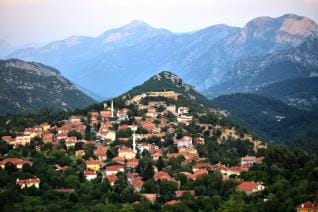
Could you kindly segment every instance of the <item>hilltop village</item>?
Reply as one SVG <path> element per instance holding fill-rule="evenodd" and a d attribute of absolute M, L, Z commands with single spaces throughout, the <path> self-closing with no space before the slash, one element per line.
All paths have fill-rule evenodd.
<path fill-rule="evenodd" d="M 199 112 L 177 102 L 181 94 L 172 91 L 144 93 L 125 100 L 121 107 L 117 107 L 113 101 L 103 105 L 103 110 L 97 111 L 90 111 L 86 116 L 72 115 L 66 120 L 62 120 L 58 126 L 45 123 L 25 129 L 21 132 L 17 132 L 15 137 L 3 136 L 2 140 L 12 147 L 12 151 L 26 151 L 23 147 L 28 147 L 30 152 L 32 148 L 48 157 L 60 157 L 50 164 L 51 171 L 63 176 L 75 162 L 77 169 L 74 179 L 79 180 L 82 176 L 85 181 L 106 181 L 112 188 L 122 180 L 140 196 L 130 203 L 137 204 L 141 201 L 148 201 L 152 203 L 158 201 L 166 205 L 176 204 L 185 193 L 195 198 L 205 193 L 196 190 L 188 183 L 203 179 L 211 173 L 223 181 L 233 180 L 236 189 L 250 195 L 264 190 L 265 186 L 262 182 L 245 181 L 240 178 L 241 174 L 248 171 L 253 165 L 262 163 L 264 157 L 256 157 L 255 155 L 259 149 L 265 149 L 267 145 L 252 136 L 217 120 L 226 118 L 226 113 L 215 109 Z M 227 161 L 228 163 L 221 162 L 225 158 L 214 158 L 214 164 L 205 152 L 204 146 L 213 140 L 217 146 L 225 145 L 224 143 L 230 142 L 235 146 L 235 142 L 246 143 L 246 156 L 232 155 L 232 159 Z M 8 156 L 0 161 L 0 165 L 4 170 L 9 163 L 22 172 L 36 166 L 26 152 L 26 157 L 21 158 Z M 39 189 L 43 184 L 40 176 L 28 174 L 29 178 L 16 178 L 16 185 L 23 189 L 31 187 Z M 71 186 L 72 183 L 62 184 L 53 186 L 56 192 L 67 193 L 76 192 L 77 185 Z M 158 185 L 166 185 L 170 191 L 164 193 L 155 190 Z M 208 117 L 216 123 L 206 121 Z"/>
<path fill-rule="evenodd" d="M 172 91 L 161 92 L 146 92 L 135 96 L 124 95 L 112 101 L 108 101 L 94 109 L 82 111 L 81 115 L 77 114 L 70 115 L 54 124 L 46 122 L 32 127 L 25 128 L 20 132 L 11 131 L 10 135 L 2 136 L 0 148 L 2 156 L 0 163 L 0 178 L 5 179 L 2 186 L 13 184 L 11 192 L 19 192 L 18 196 L 22 194 L 28 197 L 35 196 L 48 192 L 56 198 L 66 198 L 77 205 L 89 198 L 94 202 L 96 198 L 103 202 L 107 199 L 106 207 L 113 203 L 124 204 L 131 204 L 138 212 L 142 208 L 155 209 L 174 210 L 187 201 L 210 201 L 215 192 L 227 198 L 230 196 L 230 200 L 224 202 L 232 201 L 232 195 L 242 194 L 257 201 L 269 185 L 263 181 L 265 177 L 257 172 L 262 170 L 267 144 L 236 125 L 228 117 L 226 112 L 211 108 L 207 108 L 183 98 L 182 94 Z M 214 203 L 208 207 L 218 209 L 223 199 L 214 199 Z M 265 196 L 261 201 L 266 204 Z M 30 210 L 34 210 L 29 202 Z"/>

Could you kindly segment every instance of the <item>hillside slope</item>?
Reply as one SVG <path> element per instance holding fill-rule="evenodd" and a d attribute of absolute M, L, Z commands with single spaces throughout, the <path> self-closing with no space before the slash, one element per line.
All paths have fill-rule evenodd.
<path fill-rule="evenodd" d="M 213 103 L 222 109 L 229 111 L 232 116 L 240 120 L 249 128 L 261 136 L 274 142 L 283 143 L 293 146 L 301 147 L 310 152 L 316 153 L 318 152 L 316 139 L 318 135 L 318 113 L 298 109 L 290 106 L 281 101 L 263 96 L 252 94 L 245 94 L 235 93 L 237 94 L 225 95 L 213 99 Z"/>
<path fill-rule="evenodd" d="M 196 91 L 194 87 L 190 85 L 185 83 L 182 79 L 175 74 L 171 72 L 167 71 L 162 71 L 144 82 L 144 83 L 131 89 L 131 90 L 124 94 L 123 95 L 123 96 L 127 96 L 127 98 L 147 92 L 158 91 L 174 91 L 174 92 L 182 94 L 184 98 L 192 100 L 198 103 L 206 106 L 210 104 L 209 103 L 208 99 L 201 94 Z"/>
<path fill-rule="evenodd" d="M 289 105 L 297 107 L 301 109 L 314 110 L 318 110 L 318 77 L 312 77 L 308 78 L 302 78 L 287 80 L 271 84 L 260 89 L 255 93 L 265 96 L 272 97 L 279 100 L 283 101 Z"/>
<path fill-rule="evenodd" d="M 55 69 L 42 64 L 11 59 L 12 60 L 0 60 L 0 114 L 10 113 L 33 112 L 37 112 L 45 108 L 56 110 L 70 111 L 76 108 L 82 108 L 96 102 L 76 88 L 71 82 L 66 79 Z"/>

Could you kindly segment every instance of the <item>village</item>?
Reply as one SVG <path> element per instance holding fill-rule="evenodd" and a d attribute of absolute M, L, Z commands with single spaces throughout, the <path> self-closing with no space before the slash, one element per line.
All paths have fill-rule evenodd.
<path fill-rule="evenodd" d="M 93 181 L 99 179 L 106 181 L 112 186 L 116 184 L 119 175 L 124 174 L 129 185 L 146 200 L 154 203 L 159 196 L 159 193 L 147 193 L 143 187 L 145 181 L 151 179 L 155 182 L 168 181 L 176 185 L 173 198 L 166 201 L 165 205 L 177 204 L 179 199 L 186 193 L 194 197 L 198 194 L 193 190 L 179 189 L 183 186 L 180 180 L 167 164 L 172 160 L 181 158 L 181 167 L 185 166 L 188 170 L 177 173 L 194 182 L 210 172 L 218 172 L 224 181 L 232 180 L 237 183 L 237 190 L 249 195 L 263 191 L 266 185 L 262 182 L 246 181 L 240 179 L 240 175 L 256 164 L 261 164 L 264 158 L 251 155 L 242 156 L 237 164 L 230 165 L 219 162 L 215 163 L 209 162 L 208 158 L 200 156 L 197 147 L 206 145 L 206 138 L 218 133 L 218 143 L 231 138 L 249 138 L 255 152 L 261 148 L 266 148 L 266 145 L 253 141 L 250 135 L 239 135 L 234 128 L 225 128 L 221 126 L 196 122 L 200 132 L 195 135 L 183 129 L 180 135 L 180 125 L 187 126 L 195 119 L 204 114 L 197 114 L 185 105 L 176 107 L 176 104 L 167 104 L 161 97 L 177 100 L 180 93 L 170 92 L 150 92 L 125 101 L 127 107 L 117 108 L 113 101 L 104 104 L 104 110 L 90 112 L 85 116 L 73 115 L 62 121 L 60 126 L 55 126 L 45 123 L 30 128 L 26 128 L 23 132 L 19 132 L 16 137 L 5 136 L 1 138 L 15 148 L 28 145 L 36 139 L 36 151 L 44 152 L 53 149 L 57 149 L 66 153 L 73 158 L 83 159 L 85 168 L 83 172 L 86 181 Z M 17 169 L 22 171 L 24 165 L 32 165 L 32 160 L 8 157 L 0 162 L 0 166 L 4 169 L 8 163 L 15 165 Z M 41 188 L 41 180 L 37 175 L 27 179 L 16 179 L 16 185 L 22 189 L 30 187 Z M 68 167 L 61 164 L 53 164 L 56 172 L 65 172 Z M 70 187 L 54 188 L 58 192 L 72 193 L 76 190 Z M 151 162 L 151 166 L 145 165 L 141 167 L 140 161 L 147 157 Z M 143 101 L 149 94 L 152 98 L 160 96 L 161 100 Z M 137 109 L 133 113 L 127 105 L 132 105 Z M 50 143 L 50 148 L 43 148 Z M 90 139 L 84 139 L 89 134 Z M 88 145 L 91 151 L 86 150 Z M 137 200 L 134 204 L 138 204 Z"/>

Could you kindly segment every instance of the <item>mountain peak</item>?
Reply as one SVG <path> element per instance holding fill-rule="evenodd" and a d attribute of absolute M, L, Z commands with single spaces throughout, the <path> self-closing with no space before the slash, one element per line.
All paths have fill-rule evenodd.
<path fill-rule="evenodd" d="M 141 42 L 153 37 L 170 33 L 169 31 L 163 29 L 159 29 L 151 27 L 151 26 L 144 22 L 139 20 L 133 20 L 128 24 L 118 28 L 106 31 L 106 32 L 99 36 L 99 39 L 101 39 L 103 44 L 110 44 L 108 43 L 116 44 L 120 46 L 129 46 L 134 45 Z"/>
<path fill-rule="evenodd" d="M 182 79 L 180 77 L 173 73 L 169 71 L 162 71 L 144 82 L 143 84 L 135 87 L 124 95 L 125 97 L 130 96 L 139 95 L 146 92 L 163 91 L 173 91 L 182 94 L 182 96 L 188 99 L 193 100 L 200 104 L 207 105 L 209 104 L 208 100 L 202 95 L 195 90 L 194 86 L 184 83 Z"/>
<path fill-rule="evenodd" d="M 141 20 L 133 19 L 135 20 L 132 20 L 129 24 L 129 25 L 136 26 L 144 25 L 148 25 L 148 24 Z"/>
<path fill-rule="evenodd" d="M 281 18 L 281 27 L 278 29 L 282 32 L 283 32 L 287 33 L 291 35 L 302 36 L 308 36 L 317 35 L 318 31 L 318 25 L 312 20 L 311 19 L 293 14 L 287 14 L 278 18 L 279 21 Z"/>
<path fill-rule="evenodd" d="M 131 29 L 143 27 L 148 27 L 146 28 L 150 27 L 150 25 L 140 20 L 132 20 L 131 22 L 123 27 L 124 28 L 127 30 L 127 29 Z"/>
<path fill-rule="evenodd" d="M 178 86 L 181 87 L 185 88 L 187 90 L 194 89 L 192 90 L 196 89 L 192 86 L 184 83 L 182 79 L 177 75 L 169 71 L 163 71 L 159 73 L 151 78 L 150 79 L 150 80 L 163 81 L 168 81 L 168 82 Z"/>
<path fill-rule="evenodd" d="M 241 33 L 241 41 L 245 42 L 249 40 L 251 41 L 268 42 L 277 43 L 281 45 L 285 45 L 293 47 L 297 46 L 304 42 L 308 37 L 318 35 L 318 25 L 311 19 L 293 14 L 286 14 L 279 17 L 274 18 L 270 17 L 258 17 L 248 22 L 242 30 Z"/>
<path fill-rule="evenodd" d="M 159 80 L 163 79 L 161 78 L 167 79 L 171 81 L 177 81 L 175 80 L 180 81 L 181 79 L 181 78 L 175 74 L 169 71 L 163 71 L 157 74 L 158 75 L 153 76 L 153 79 Z"/>
<path fill-rule="evenodd" d="M 57 70 L 51 67 L 44 65 L 40 63 L 32 62 L 28 62 L 18 59 L 10 59 L 8 60 L 0 60 L 0 64 L 5 68 L 14 68 L 18 70 L 29 71 L 27 72 L 32 72 L 37 75 L 48 76 L 59 76 L 60 74 L 61 73 Z"/>
<path fill-rule="evenodd" d="M 300 16 L 296 14 L 288 13 L 289 14 L 285 14 L 279 17 L 279 18 L 286 19 L 287 18 L 296 19 L 300 20 L 298 19 L 305 19 L 303 18 L 309 19 L 303 16 Z"/>

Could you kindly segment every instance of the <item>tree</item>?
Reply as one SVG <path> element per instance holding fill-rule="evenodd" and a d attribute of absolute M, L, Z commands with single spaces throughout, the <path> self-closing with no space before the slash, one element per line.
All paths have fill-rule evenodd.
<path fill-rule="evenodd" d="M 68 137 L 74 136 L 78 139 L 76 140 L 81 140 L 83 138 L 82 134 L 77 131 L 73 130 L 69 132 L 68 133 Z"/>
<path fill-rule="evenodd" d="M 246 205 L 242 196 L 243 195 L 237 194 L 232 194 L 229 199 L 230 200 L 225 201 L 221 206 L 221 210 L 225 212 L 243 212 L 246 206 Z"/>
<path fill-rule="evenodd" d="M 145 181 L 142 187 L 142 192 L 145 193 L 156 193 L 158 192 L 158 188 L 156 183 L 153 179 L 149 179 Z"/>
<path fill-rule="evenodd" d="M 25 163 L 27 164 L 23 164 L 22 168 L 22 172 L 27 173 L 34 173 L 34 171 L 32 167 L 29 163 Z"/>
<path fill-rule="evenodd" d="M 176 122 L 177 120 L 176 116 L 172 113 L 173 112 L 168 111 L 167 116 L 168 121 L 171 122 Z"/>
<path fill-rule="evenodd" d="M 91 145 L 92 144 L 88 145 L 85 145 L 84 149 L 85 153 L 85 155 L 84 159 L 94 158 L 92 157 L 94 157 L 94 151 L 96 147 L 94 146 L 96 145 Z"/>
<path fill-rule="evenodd" d="M 151 157 L 150 152 L 146 149 L 144 149 L 142 153 L 142 157 L 149 158 Z"/>
<path fill-rule="evenodd" d="M 6 163 L 5 166 L 4 170 L 10 175 L 11 174 L 18 171 L 17 167 L 13 164 L 11 163 Z"/>
<path fill-rule="evenodd" d="M 158 169 L 158 171 L 160 171 L 166 166 L 164 161 L 162 157 L 163 156 L 159 156 L 158 161 L 157 159 L 156 165 Z"/>
<path fill-rule="evenodd" d="M 0 139 L 0 154 L 3 155 L 7 154 L 9 151 L 10 150 L 12 149 L 12 146 L 7 143 L 7 142 Z"/>
<path fill-rule="evenodd" d="M 143 171 L 142 169 L 141 175 L 143 179 L 143 180 L 147 180 L 152 178 L 154 174 L 154 171 L 153 166 L 151 162 L 148 162 L 145 167 Z"/>
<path fill-rule="evenodd" d="M 0 211 L 14 211 L 17 209 L 14 209 L 14 203 L 20 202 L 22 198 L 22 196 L 18 191 L 15 186 L 10 186 L 5 189 L 4 190 L 0 192 Z"/>
<path fill-rule="evenodd" d="M 107 157 L 107 159 L 111 160 L 113 158 L 116 156 L 116 152 L 111 148 L 109 149 L 108 149 L 106 153 Z"/>
<path fill-rule="evenodd" d="M 125 187 L 127 188 L 124 188 L 120 194 L 121 201 L 124 203 L 131 203 L 137 201 L 139 199 L 138 194 L 137 196 L 134 192 L 134 188 L 130 187 Z"/>
<path fill-rule="evenodd" d="M 136 131 L 137 134 L 147 134 L 148 131 L 142 127 L 138 127 Z"/>
<path fill-rule="evenodd" d="M 113 191 L 117 192 L 119 194 L 126 188 L 128 188 L 127 178 L 125 174 L 121 172 L 120 172 L 117 174 L 118 178 L 113 188 Z"/>
<path fill-rule="evenodd" d="M 159 199 L 163 202 L 165 202 L 171 200 L 175 195 L 175 191 L 177 190 L 178 186 L 176 182 L 163 180 L 159 182 L 159 189 L 160 197 Z"/>
<path fill-rule="evenodd" d="M 77 175 L 70 175 L 66 177 L 65 181 L 67 186 L 71 188 L 76 188 L 78 187 L 80 183 L 79 178 Z"/>

